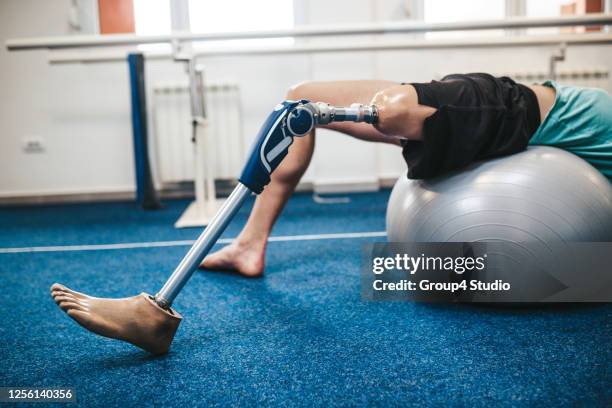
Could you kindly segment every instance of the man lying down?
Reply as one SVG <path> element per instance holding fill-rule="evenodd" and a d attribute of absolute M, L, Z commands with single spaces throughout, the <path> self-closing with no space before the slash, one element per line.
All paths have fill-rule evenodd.
<path fill-rule="evenodd" d="M 612 181 L 612 97 L 602 90 L 562 86 L 550 81 L 540 85 L 521 85 L 506 77 L 497 78 L 483 73 L 448 75 L 441 80 L 428 83 L 398 83 L 378 80 L 323 82 L 306 82 L 291 88 L 287 95 L 288 100 L 322 101 L 339 107 L 356 103 L 372 105 L 376 114 L 374 123 L 334 122 L 321 126 L 367 141 L 394 144 L 400 148 L 408 166 L 408 178 L 424 179 L 439 176 L 477 161 L 520 152 L 530 145 L 548 145 L 568 150 L 587 161 Z M 74 291 L 60 284 L 54 284 L 50 291 L 58 306 L 85 328 L 97 334 L 126 341 L 155 354 L 166 353 L 182 318 L 169 307 L 160 307 L 153 297 L 143 294 L 131 298 L 115 299 L 94 298 Z M 314 150 L 315 132 L 313 128 L 306 136 L 295 138 L 285 158 L 271 175 L 271 182 L 257 198 L 247 223 L 234 242 L 205 258 L 201 266 L 207 269 L 232 270 L 246 277 L 262 277 L 264 270 L 266 245 L 273 225 L 309 164 Z"/>

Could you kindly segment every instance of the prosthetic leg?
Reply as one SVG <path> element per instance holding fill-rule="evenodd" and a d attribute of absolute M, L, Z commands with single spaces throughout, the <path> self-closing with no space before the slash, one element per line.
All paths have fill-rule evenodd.
<path fill-rule="evenodd" d="M 126 341 L 154 354 L 167 353 L 182 317 L 170 307 L 176 297 L 226 228 L 248 196 L 252 193 L 259 194 L 270 181 L 270 176 L 286 156 L 294 137 L 306 136 L 314 127 L 340 121 L 375 123 L 377 119 L 377 107 L 354 104 L 347 108 L 302 100 L 298 101 L 284 101 L 275 107 L 258 134 L 237 186 L 194 244 L 158 293 L 154 296 L 143 294 L 135 297 L 122 299 L 106 299 L 94 298 L 71 290 L 56 283 L 51 288 L 52 295 L 57 304 L 80 324 L 87 329 L 101 335 Z"/>

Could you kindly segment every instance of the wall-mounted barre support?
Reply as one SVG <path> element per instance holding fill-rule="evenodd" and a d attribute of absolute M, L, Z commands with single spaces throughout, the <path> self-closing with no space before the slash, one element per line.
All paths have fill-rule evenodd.
<path fill-rule="evenodd" d="M 429 23 L 410 21 L 359 24 L 351 24 L 328 26 L 311 26 L 297 27 L 293 29 L 239 32 L 205 33 L 177 33 L 169 35 L 140 36 L 128 34 L 98 35 L 82 35 L 13 39 L 6 41 L 6 46 L 9 50 L 50 49 L 128 45 L 139 44 L 205 41 L 289 37 L 307 37 L 353 35 L 371 35 L 471 30 L 507 29 L 546 27 L 562 27 L 588 25 L 612 25 L 612 13 L 598 13 L 581 16 L 572 16 L 548 18 L 537 18 L 517 17 L 500 20 L 488 20 L 464 22 Z"/>
<path fill-rule="evenodd" d="M 566 55 L 567 44 L 561 43 L 558 49 L 550 56 L 549 63 L 549 78 L 552 80 L 557 80 L 557 63 L 565 61 Z"/>

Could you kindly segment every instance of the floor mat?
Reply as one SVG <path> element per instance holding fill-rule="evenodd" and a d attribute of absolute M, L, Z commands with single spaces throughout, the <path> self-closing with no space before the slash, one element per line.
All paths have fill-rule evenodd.
<path fill-rule="evenodd" d="M 245 279 L 227 273 L 197 272 L 174 304 L 185 317 L 168 356 L 152 357 L 133 346 L 88 334 L 57 308 L 47 292 L 55 280 L 92 295 L 117 297 L 157 291 L 188 247 L 145 248 L 92 251 L 0 254 L 0 272 L 2 323 L 0 327 L 0 386 L 75 387 L 80 406 L 213 406 L 217 405 L 364 406 L 551 406 L 570 405 L 609 406 L 612 402 L 612 305 L 586 305 L 521 309 L 458 305 L 433 305 L 397 302 L 362 302 L 359 297 L 359 267 L 361 246 L 373 238 L 270 242 L 264 279 Z M 143 212 L 126 203 L 0 209 L 0 247 L 90 244 L 195 239 L 199 229 L 176 230 L 171 226 L 188 202 L 170 200 L 163 211 Z M 279 221 L 273 235 L 382 231 L 388 191 L 368 194 L 352 194 L 350 204 L 315 204 L 309 195 L 296 195 Z M 246 207 L 232 224 L 225 237 L 235 236 L 249 214 Z"/>

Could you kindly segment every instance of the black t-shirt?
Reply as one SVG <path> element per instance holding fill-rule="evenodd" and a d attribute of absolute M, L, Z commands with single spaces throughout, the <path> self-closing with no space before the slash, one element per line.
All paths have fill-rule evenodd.
<path fill-rule="evenodd" d="M 538 128 L 540 120 L 538 101 L 532 90 L 506 77 L 496 78 L 488 74 L 475 73 L 465 75 L 457 74 L 445 76 L 441 81 L 433 81 L 429 83 L 412 83 L 416 90 L 420 104 L 436 108 L 436 112 L 425 120 L 423 126 L 423 141 L 414 141 L 404 140 L 403 145 L 403 155 L 408 165 L 408 177 L 414 179 L 432 178 L 453 170 L 459 169 L 475 161 L 515 153 L 525 149 L 530 138 Z"/>

